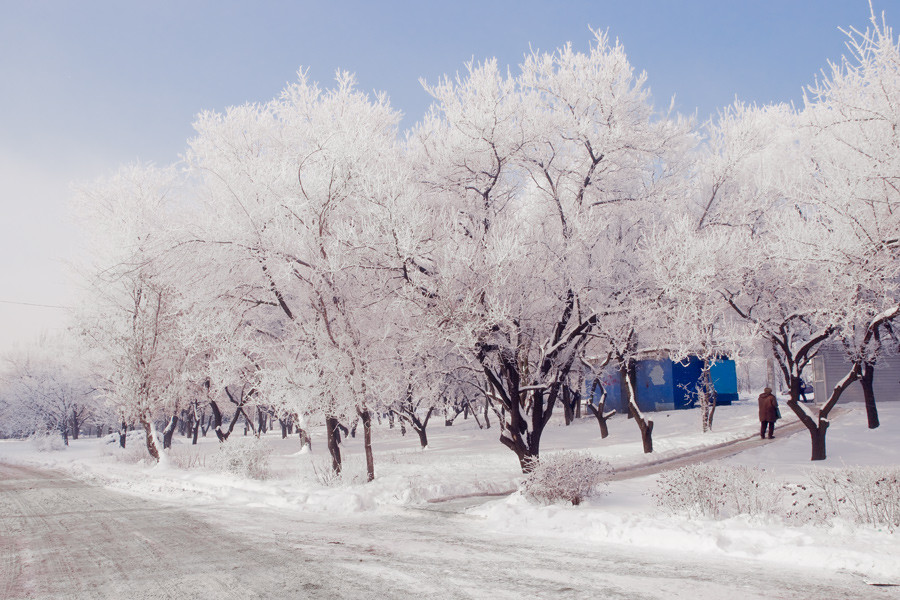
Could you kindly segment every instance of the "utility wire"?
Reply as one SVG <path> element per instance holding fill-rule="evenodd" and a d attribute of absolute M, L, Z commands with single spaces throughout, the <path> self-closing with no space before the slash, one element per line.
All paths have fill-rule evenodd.
<path fill-rule="evenodd" d="M 0 299 L 0 303 L 5 304 L 25 306 L 51 308 L 64 309 L 68 310 L 74 307 L 68 306 L 54 305 L 34 303 L 14 301 L 4 300 Z"/>

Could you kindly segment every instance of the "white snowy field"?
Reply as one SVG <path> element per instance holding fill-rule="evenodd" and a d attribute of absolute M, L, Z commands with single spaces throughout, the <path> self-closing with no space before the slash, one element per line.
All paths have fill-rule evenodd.
<path fill-rule="evenodd" d="M 842 520 L 830 520 L 826 525 L 798 524 L 786 517 L 791 498 L 786 498 L 773 514 L 714 519 L 670 514 L 658 509 L 653 497 L 659 475 L 612 481 L 604 493 L 578 506 L 534 504 L 517 493 L 439 504 L 432 501 L 509 492 L 522 477 L 514 454 L 498 442 L 499 428 L 479 430 L 473 419 L 458 419 L 452 427 L 445 427 L 442 420 L 434 417 L 429 428 L 429 448 L 423 451 L 414 432 L 401 436 L 399 430 L 376 425 L 374 439 L 376 481 L 365 484 L 361 436 L 344 442 L 345 481 L 323 485 L 321 478 L 329 463 L 322 428 L 313 431 L 313 452 L 300 452 L 297 435 L 282 440 L 279 430 L 263 437 L 273 450 L 270 476 L 261 482 L 212 470 L 219 445 L 211 431 L 196 447 L 177 437 L 166 463 L 155 465 L 138 443 L 121 450 L 111 438 L 75 440 L 66 450 L 41 451 L 29 441 L 0 441 L 0 461 L 53 467 L 90 482 L 116 490 L 193 506 L 227 505 L 283 511 L 328 514 L 338 517 L 362 512 L 395 514 L 399 507 L 420 505 L 453 507 L 481 517 L 484 530 L 552 538 L 602 544 L 621 544 L 671 555 L 722 557 L 814 570 L 847 572 L 878 583 L 900 583 L 900 533 Z M 734 440 L 752 437 L 758 432 L 756 400 L 746 400 L 716 409 L 715 431 L 701 434 L 697 410 L 654 413 L 654 454 L 643 455 L 637 425 L 619 415 L 610 420 L 610 437 L 601 441 L 596 420 L 588 416 L 566 428 L 560 418 L 547 427 L 541 453 L 577 449 L 602 457 L 620 470 Z M 810 439 L 805 429 L 791 436 L 778 436 L 772 443 L 750 442 L 748 449 L 719 463 L 763 468 L 776 482 L 804 483 L 810 471 L 848 466 L 900 466 L 900 402 L 880 405 L 881 428 L 868 431 L 862 405 L 847 405 L 828 431 L 828 461 L 810 463 Z M 784 406 L 781 425 L 796 420 Z"/>

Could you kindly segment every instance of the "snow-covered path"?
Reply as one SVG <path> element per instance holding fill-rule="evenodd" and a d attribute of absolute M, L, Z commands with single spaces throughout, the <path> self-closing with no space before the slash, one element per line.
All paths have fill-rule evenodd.
<path fill-rule="evenodd" d="M 665 556 L 624 546 L 601 546 L 576 541 L 491 533 L 481 528 L 478 516 L 440 513 L 401 507 L 391 511 L 337 515 L 211 504 L 188 507 L 155 502 L 89 485 L 55 472 L 0 463 L 0 597 L 5 598 L 413 598 L 629 598 L 897 598 L 896 589 L 866 587 L 857 576 L 823 574 L 725 558 L 712 563 L 687 556 Z"/>
<path fill-rule="evenodd" d="M 308 597 L 342 597 L 336 590 L 329 590 L 330 570 L 326 562 L 314 573 L 299 567 L 305 562 L 304 552 L 286 553 L 284 548 L 241 536 L 186 511 L 88 485 L 62 475 L 32 468 L 0 465 L 0 598 L 261 598 L 292 597 L 309 589 Z"/>
<path fill-rule="evenodd" d="M 633 465 L 618 469 L 612 474 L 611 481 L 637 478 L 702 462 L 709 462 L 734 456 L 745 451 L 766 446 L 787 437 L 807 432 L 805 425 L 798 420 L 791 420 L 777 427 L 777 439 L 761 439 L 756 432 L 750 434 L 743 437 L 732 439 L 710 446 L 706 446 L 682 452 L 673 456 L 667 456 L 657 460 L 651 460 L 643 464 Z M 846 413 L 846 409 L 840 407 L 832 411 L 831 418 L 836 418 Z"/>

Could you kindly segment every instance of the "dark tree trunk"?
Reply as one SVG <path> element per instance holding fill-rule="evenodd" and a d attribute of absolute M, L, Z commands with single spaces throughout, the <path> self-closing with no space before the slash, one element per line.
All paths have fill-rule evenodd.
<path fill-rule="evenodd" d="M 299 436 L 301 447 L 301 451 L 304 447 L 308 447 L 311 452 L 312 449 L 311 438 L 306 430 L 298 426 L 297 428 Z"/>
<path fill-rule="evenodd" d="M 463 408 L 467 403 L 464 401 L 455 400 L 452 404 L 445 405 L 445 426 L 452 426 L 456 418 L 463 412 Z"/>
<path fill-rule="evenodd" d="M 243 410 L 241 407 L 240 411 L 243 415 L 245 425 L 244 426 L 244 435 L 247 436 L 248 432 L 252 432 L 254 436 L 259 437 L 258 431 L 255 426 L 253 421 Z"/>
<path fill-rule="evenodd" d="M 173 414 L 163 433 L 163 448 L 168 450 L 171 446 L 172 439 L 175 432 L 177 424 L 179 420 L 177 416 Z"/>
<path fill-rule="evenodd" d="M 366 409 L 364 410 L 356 409 L 363 423 L 364 441 L 364 446 L 366 459 L 367 477 L 367 482 L 373 481 L 375 477 L 374 464 L 374 459 L 371 442 L 371 413 Z"/>
<path fill-rule="evenodd" d="M 821 426 L 811 433 L 812 450 L 811 453 L 811 460 L 824 460 L 827 458 L 826 445 L 826 436 L 828 425 L 827 421 Z"/>
<path fill-rule="evenodd" d="M 159 450 L 156 446 L 153 429 L 153 425 L 151 420 L 147 414 L 143 413 L 139 416 L 139 421 L 145 432 L 145 439 L 148 452 L 157 462 L 160 458 Z"/>
<path fill-rule="evenodd" d="M 288 436 L 287 422 L 285 419 L 280 418 L 278 419 L 282 434 L 282 439 L 286 439 Z"/>
<path fill-rule="evenodd" d="M 401 423 L 408 421 L 419 437 L 421 448 L 426 448 L 428 444 L 427 437 L 427 426 L 435 409 L 433 407 L 428 410 L 424 419 L 419 419 L 415 412 L 415 408 L 411 405 L 406 405 L 397 415 Z"/>
<path fill-rule="evenodd" d="M 607 396 L 607 392 L 600 382 L 599 378 L 595 378 L 592 387 L 592 398 L 595 394 L 598 388 L 601 392 L 601 397 L 599 398 L 597 407 L 595 408 L 592 401 L 587 404 L 588 409 L 597 419 L 601 434 L 601 439 L 605 439 L 609 435 L 607 423 L 608 419 L 617 413 L 615 409 L 605 413 L 605 404 Z"/>
<path fill-rule="evenodd" d="M 216 402 L 214 400 L 209 402 L 213 412 L 213 418 L 215 426 L 215 432 L 220 442 L 225 442 L 233 431 L 240 417 L 243 416 L 246 424 L 249 420 L 243 412 L 242 408 L 238 407 L 233 416 L 227 429 L 223 431 L 222 424 L 222 414 Z"/>
<path fill-rule="evenodd" d="M 834 388 L 828 400 L 819 411 L 818 419 L 814 421 L 811 416 L 804 411 L 799 399 L 800 393 L 799 376 L 790 376 L 790 397 L 787 404 L 809 430 L 811 438 L 811 461 L 823 460 L 827 459 L 826 444 L 826 435 L 830 422 L 828 418 L 831 410 L 836 404 L 844 390 L 859 378 L 858 365 L 854 365 L 851 370 Z"/>
<path fill-rule="evenodd" d="M 644 453 L 653 453 L 653 448 L 652 434 L 654 423 L 652 420 L 648 420 L 642 417 L 640 413 L 636 413 L 632 416 L 636 421 L 639 427 L 641 434 L 642 444 Z M 634 410 L 633 405 L 630 410 Z"/>
<path fill-rule="evenodd" d="M 257 409 L 257 427 L 258 435 L 264 435 L 267 431 L 267 418 L 268 414 L 263 408 L 258 406 Z"/>
<path fill-rule="evenodd" d="M 334 417 L 328 416 L 326 419 L 327 446 L 332 459 L 332 468 L 335 474 L 340 474 L 342 465 L 340 449 L 340 433 L 338 420 Z"/>
<path fill-rule="evenodd" d="M 624 361 L 621 370 L 628 397 L 629 416 L 635 420 L 640 430 L 644 453 L 653 453 L 652 433 L 654 425 L 653 421 L 644 417 L 638 406 L 636 395 L 635 381 L 636 379 L 636 364 L 634 359 L 629 358 Z"/>
<path fill-rule="evenodd" d="M 533 468 L 533 461 L 539 457 L 541 437 L 570 374 L 574 362 L 580 355 L 591 329 L 596 323 L 596 314 L 580 321 L 572 328 L 572 320 L 577 314 L 575 293 L 570 290 L 561 314 L 548 341 L 551 349 L 540 357 L 539 364 L 528 365 L 527 349 L 520 345 L 506 345 L 510 342 L 492 343 L 480 342 L 477 347 L 477 357 L 493 394 L 506 413 L 501 425 L 500 442 L 516 454 L 524 473 Z M 506 340 L 514 339 L 507 335 Z"/>
<path fill-rule="evenodd" d="M 191 433 L 193 419 L 191 410 L 182 410 L 179 418 L 178 427 L 178 434 L 185 437 L 189 437 Z"/>
<path fill-rule="evenodd" d="M 121 428 L 118 434 L 119 436 L 119 443 L 120 447 L 124 449 L 126 446 L 127 434 L 128 430 L 128 426 L 126 422 L 121 422 Z"/>
<path fill-rule="evenodd" d="M 78 413 L 77 406 L 72 410 L 72 439 L 78 440 L 80 427 L 81 425 Z"/>
<path fill-rule="evenodd" d="M 581 392 L 576 389 L 572 389 L 567 383 L 562 386 L 561 400 L 564 410 L 564 417 L 566 426 L 568 426 L 576 419 L 581 417 Z"/>
<path fill-rule="evenodd" d="M 472 407 L 471 403 L 466 399 L 462 400 L 469 405 L 469 409 L 476 423 L 481 430 L 485 428 L 480 418 L 479 417 L 478 412 L 475 407 Z"/>
<path fill-rule="evenodd" d="M 894 307 L 878 316 L 868 326 L 861 347 L 862 351 L 861 358 L 856 361 L 858 368 L 860 380 L 862 386 L 869 429 L 879 428 L 880 423 L 876 406 L 873 386 L 875 363 L 882 347 L 881 338 L 881 328 L 884 328 L 896 341 L 896 336 L 891 323 L 900 313 L 900 305 L 895 305 Z M 867 356 L 872 359 L 866 361 Z"/>
<path fill-rule="evenodd" d="M 874 429 L 879 427 L 880 423 L 874 395 L 873 384 L 875 366 L 875 362 L 862 361 L 861 366 L 861 372 L 860 383 L 862 387 L 867 416 L 868 426 L 869 429 Z"/>
<path fill-rule="evenodd" d="M 214 424 L 214 430 L 219 441 L 223 442 L 227 440 L 230 430 L 226 433 L 222 427 L 222 414 L 216 402 L 214 401 L 210 401 L 210 405 L 212 410 L 212 417 Z"/>
<path fill-rule="evenodd" d="M 186 412 L 189 419 L 189 423 L 186 428 L 186 435 L 192 437 L 192 446 L 197 444 L 201 426 L 206 414 L 199 412 L 198 401 L 194 400 L 191 404 L 191 408 Z"/>
<path fill-rule="evenodd" d="M 565 426 L 569 426 L 574 420 L 574 408 L 572 400 L 573 395 L 570 388 L 565 384 L 562 389 L 562 395 L 561 402 L 563 406 Z"/>
<path fill-rule="evenodd" d="M 789 391 L 787 405 L 807 428 L 811 437 L 811 460 L 822 460 L 826 459 L 825 437 L 829 424 L 828 416 L 844 389 L 859 377 L 858 365 L 853 365 L 849 374 L 836 385 L 829 400 L 819 409 L 817 420 L 800 404 L 800 381 L 805 367 L 810 363 L 817 347 L 835 332 L 831 326 L 806 341 L 796 352 L 792 347 L 789 323 L 785 322 L 781 327 L 778 334 L 770 334 L 769 340 L 772 346 L 772 353 L 777 362 Z"/>
<path fill-rule="evenodd" d="M 425 449 L 428 446 L 428 442 L 426 429 L 422 428 L 416 428 L 415 430 L 419 437 L 420 443 L 421 448 Z"/>

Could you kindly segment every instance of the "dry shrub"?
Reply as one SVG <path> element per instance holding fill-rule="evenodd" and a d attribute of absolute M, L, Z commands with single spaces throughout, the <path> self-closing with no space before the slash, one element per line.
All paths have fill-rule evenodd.
<path fill-rule="evenodd" d="M 267 478 L 269 474 L 269 466 L 272 447 L 261 440 L 254 436 L 243 438 L 238 438 L 221 443 L 216 453 L 210 457 L 212 469 L 243 477 L 262 480 Z"/>
<path fill-rule="evenodd" d="M 346 484 L 359 484 L 367 482 L 367 475 L 364 461 L 356 455 L 344 453 L 342 457 L 341 472 L 337 474 L 332 467 L 332 459 L 330 454 L 319 456 L 310 455 L 310 462 L 315 479 L 322 487 L 334 487 Z"/>
<path fill-rule="evenodd" d="M 861 524 L 883 527 L 892 533 L 900 528 L 900 467 L 848 467 L 839 469 L 821 469 L 807 473 L 809 483 L 791 486 L 792 507 L 788 517 L 799 522 L 826 523 L 837 516 Z"/>
<path fill-rule="evenodd" d="M 56 432 L 49 432 L 45 433 L 35 433 L 27 439 L 37 451 L 41 452 L 66 451 L 66 445 L 60 433 Z"/>
<path fill-rule="evenodd" d="M 206 467 L 206 457 L 197 448 L 191 449 L 187 449 L 174 446 L 168 450 L 167 455 L 171 463 L 178 468 L 186 470 L 195 469 L 201 469 Z"/>
<path fill-rule="evenodd" d="M 697 464 L 683 467 L 661 474 L 657 480 L 657 486 L 652 496 L 658 507 L 671 514 L 683 514 L 694 517 L 701 516 L 715 519 L 743 514 L 748 515 L 760 515 L 777 514 L 781 511 L 783 487 L 770 479 L 767 472 L 757 468 Z"/>
<path fill-rule="evenodd" d="M 564 451 L 552 454 L 546 454 L 532 461 L 529 465 L 529 471 L 521 486 L 522 493 L 527 497 L 545 504 L 563 501 L 578 505 L 585 499 L 602 493 L 600 488 L 607 484 L 612 471 L 608 463 L 585 452 Z"/>
<path fill-rule="evenodd" d="M 140 463 L 143 461 L 150 461 L 157 462 L 151 456 L 148 451 L 145 443 L 142 438 L 138 443 L 127 443 L 126 448 L 115 447 L 113 454 L 119 462 L 134 464 Z"/>

